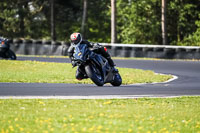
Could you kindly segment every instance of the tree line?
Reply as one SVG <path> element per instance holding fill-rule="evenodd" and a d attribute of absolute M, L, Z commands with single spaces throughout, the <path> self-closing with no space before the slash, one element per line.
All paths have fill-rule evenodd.
<path fill-rule="evenodd" d="M 54 15 L 55 39 L 59 41 L 69 41 L 70 34 L 74 32 L 83 32 L 84 38 L 94 42 L 100 42 L 111 43 L 111 0 L 87 0 L 87 4 L 85 0 L 54 0 Z M 51 40 L 52 12 L 51 7 L 52 0 L 0 0 L 0 36 L 11 38 L 41 39 Z M 162 44 L 161 19 L 161 0 L 116 0 L 116 21 L 117 43 L 134 44 Z M 167 44 L 172 45 L 177 45 L 200 46 L 200 4 L 199 0 L 166 0 L 166 18 L 167 22 L 166 26 L 167 34 Z"/>

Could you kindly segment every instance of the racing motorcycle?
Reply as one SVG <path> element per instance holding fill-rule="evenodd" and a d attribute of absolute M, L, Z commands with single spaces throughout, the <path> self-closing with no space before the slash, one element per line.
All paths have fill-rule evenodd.
<path fill-rule="evenodd" d="M 84 68 L 82 69 L 81 70 L 82 74 L 87 75 L 85 76 L 89 78 L 98 86 L 102 86 L 106 83 L 109 83 L 114 86 L 120 86 L 122 82 L 122 79 L 119 73 L 115 71 L 115 73 L 113 70 L 114 68 L 110 66 L 106 58 L 105 58 L 99 54 L 96 53 L 92 50 L 85 44 L 79 44 L 75 46 L 73 57 L 74 57 L 74 63 L 73 67 L 78 66 L 80 67 L 78 68 Z"/>
<path fill-rule="evenodd" d="M 16 60 L 17 57 L 16 57 L 15 53 L 11 50 L 10 49 L 9 41 L 7 40 L 0 40 L 0 58 L 7 59 Z"/>

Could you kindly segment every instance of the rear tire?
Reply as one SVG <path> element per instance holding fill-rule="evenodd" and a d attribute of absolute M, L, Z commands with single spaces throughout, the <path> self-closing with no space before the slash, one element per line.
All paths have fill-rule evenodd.
<path fill-rule="evenodd" d="M 119 73 L 116 73 L 114 76 L 114 80 L 110 83 L 114 86 L 120 86 L 122 83 L 122 79 Z"/>
<path fill-rule="evenodd" d="M 88 77 L 98 86 L 103 86 L 104 85 L 104 81 L 101 74 L 99 70 L 92 65 L 88 65 L 86 66 L 85 67 L 85 71 Z"/>

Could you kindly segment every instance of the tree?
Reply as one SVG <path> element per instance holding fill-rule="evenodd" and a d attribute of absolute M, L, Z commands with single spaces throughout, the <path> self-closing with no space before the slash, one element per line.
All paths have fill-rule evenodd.
<path fill-rule="evenodd" d="M 200 20 L 199 21 L 198 19 L 195 23 L 197 27 L 197 30 L 191 34 L 187 36 L 182 40 L 184 41 L 179 42 L 178 45 L 194 46 L 200 46 Z M 200 19 L 200 12 L 199 14 L 199 19 Z"/>
<path fill-rule="evenodd" d="M 111 0 L 111 43 L 116 43 L 117 42 L 117 38 L 116 23 L 116 0 Z"/>
<path fill-rule="evenodd" d="M 56 40 L 56 36 L 55 27 L 55 5 L 54 0 L 50 0 L 51 6 L 51 40 L 54 41 Z"/>
<path fill-rule="evenodd" d="M 13 38 L 22 38 L 20 37 L 27 38 L 31 38 L 36 39 L 45 36 L 49 33 L 47 30 L 46 24 L 46 20 L 43 13 L 42 12 L 46 4 L 46 2 L 44 1 L 37 1 L 17 0 L 8 0 L 6 1 L 0 2 L 0 6 L 3 8 L 0 8 L 0 19 L 3 21 L 0 21 L 0 25 L 2 26 L 0 33 L 2 35 L 6 37 Z"/>
<path fill-rule="evenodd" d="M 82 20 L 81 31 L 83 36 L 86 36 L 85 31 L 86 22 L 87 16 L 87 0 L 84 0 L 83 3 L 83 15 Z"/>
<path fill-rule="evenodd" d="M 168 13 L 167 20 L 168 18 L 168 23 L 167 27 L 168 31 L 168 42 L 172 45 L 178 45 L 176 44 L 183 45 L 182 42 L 182 41 L 190 35 L 197 30 L 197 26 L 195 23 L 199 18 L 198 16 L 200 12 L 200 2 L 197 0 L 183 0 L 185 1 L 179 0 L 175 0 L 173 1 L 169 1 L 168 6 L 167 15 Z"/>
<path fill-rule="evenodd" d="M 89 0 L 88 2 L 87 19 L 87 25 L 85 31 L 85 32 L 87 36 L 89 41 L 96 42 L 103 42 L 110 43 L 111 41 L 111 28 L 110 30 L 111 24 L 111 11 L 110 6 L 111 2 L 107 0 Z"/>
<path fill-rule="evenodd" d="M 166 1 L 168 0 L 162 0 L 162 5 L 161 9 L 162 15 L 161 19 L 162 33 L 162 43 L 163 45 L 167 45 L 167 36 L 166 23 L 167 23 L 166 20 L 166 4 L 167 6 Z"/>
<path fill-rule="evenodd" d="M 54 25 L 56 33 L 56 39 L 59 41 L 69 41 L 69 37 L 72 32 L 82 32 L 85 38 L 93 42 L 104 42 L 108 43 L 111 42 L 111 1 L 105 0 L 87 0 L 87 10 L 84 10 L 83 3 L 78 0 L 69 1 L 59 0 L 54 0 L 54 11 L 56 13 L 53 19 L 57 21 Z M 141 44 L 162 44 L 162 31 L 160 18 L 161 16 L 161 0 L 149 0 L 151 1 L 143 0 L 115 0 L 117 11 L 116 17 L 119 18 L 115 20 L 116 30 L 117 36 L 116 38 L 118 43 Z M 51 0 L 0 0 L 0 36 L 3 36 L 11 38 L 19 38 L 23 37 L 29 39 L 42 39 L 51 40 L 52 36 L 51 35 Z M 167 40 L 166 42 L 171 45 L 199 45 L 199 24 L 200 4 L 199 0 L 173 0 L 166 2 L 167 6 L 166 14 L 167 24 L 165 30 L 167 30 Z M 88 13 L 84 15 L 83 11 Z"/>
<path fill-rule="evenodd" d="M 119 32 L 118 36 L 119 42 L 123 43 L 134 44 L 134 43 L 141 44 L 161 44 L 162 40 L 161 35 L 161 27 L 160 18 L 161 14 L 160 9 L 161 5 L 160 1 L 156 0 L 149 1 L 143 0 L 138 1 L 136 0 L 118 0 L 117 4 L 118 14 L 117 18 L 118 16 L 117 24 L 118 34 Z"/>

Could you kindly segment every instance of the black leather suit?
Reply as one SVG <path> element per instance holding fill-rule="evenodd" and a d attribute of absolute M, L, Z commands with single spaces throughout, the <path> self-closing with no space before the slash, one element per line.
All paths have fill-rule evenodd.
<path fill-rule="evenodd" d="M 82 40 L 84 41 L 80 42 L 80 44 L 87 44 L 88 46 L 89 47 L 95 50 L 93 50 L 93 51 L 98 54 L 100 54 L 108 60 L 109 63 L 113 68 L 115 64 L 114 63 L 110 56 L 110 54 L 106 51 L 105 51 L 103 46 L 102 46 L 97 43 L 91 43 L 86 40 Z M 68 53 L 72 64 L 73 66 L 73 60 L 74 46 L 76 45 L 72 44 L 71 45 L 68 50 Z M 76 78 L 80 80 L 84 78 L 88 78 L 84 75 L 83 76 L 83 73 L 81 73 L 81 69 L 83 68 L 78 67 L 76 73 Z"/>

